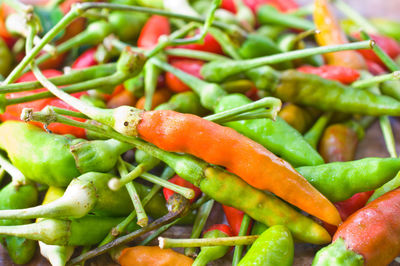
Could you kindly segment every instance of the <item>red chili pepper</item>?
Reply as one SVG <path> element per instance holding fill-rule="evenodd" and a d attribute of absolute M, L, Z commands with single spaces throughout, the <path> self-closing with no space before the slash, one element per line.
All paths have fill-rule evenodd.
<path fill-rule="evenodd" d="M 189 201 L 192 203 L 196 200 L 196 199 L 200 197 L 202 193 L 200 189 L 189 182 L 185 180 L 177 175 L 176 175 L 168 181 L 172 183 L 183 187 L 189 188 L 194 190 L 195 194 L 194 198 Z M 168 201 L 168 200 L 175 192 L 169 189 L 165 188 L 163 188 L 163 192 L 165 200 Z"/>
<path fill-rule="evenodd" d="M 298 9 L 298 4 L 293 0 L 243 0 L 244 4 L 246 4 L 255 13 L 261 5 L 269 4 L 275 7 L 280 11 L 283 12 L 287 12 L 293 10 Z M 233 13 L 236 13 L 236 7 L 233 1 L 234 0 L 223 0 L 221 6 L 223 8 Z"/>
<path fill-rule="evenodd" d="M 237 236 L 239 233 L 242 222 L 244 216 L 244 212 L 232 207 L 224 205 L 222 205 L 226 218 L 231 228 L 234 235 Z M 247 234 L 251 233 L 250 232 L 251 226 L 249 226 Z"/>
<path fill-rule="evenodd" d="M 189 44 L 177 46 L 174 48 L 181 48 L 195 50 L 210 52 L 210 53 L 223 54 L 223 52 L 222 48 L 216 39 L 209 33 L 207 33 L 202 44 L 198 43 L 194 44 Z M 197 34 L 200 31 L 196 31 Z M 176 58 L 174 57 L 170 57 L 170 59 L 172 58 Z M 178 58 L 180 57 L 175 57 Z"/>
<path fill-rule="evenodd" d="M 165 17 L 156 15 L 152 15 L 148 20 L 142 29 L 137 42 L 138 47 L 143 48 L 151 48 L 155 46 L 158 42 L 159 37 L 163 35 L 169 35 L 170 33 L 170 27 L 168 19 Z"/>
<path fill-rule="evenodd" d="M 380 75 L 386 73 L 386 71 L 384 67 L 383 67 L 379 64 L 373 61 L 367 60 L 366 59 L 366 64 L 369 72 L 374 75 Z"/>
<path fill-rule="evenodd" d="M 393 59 L 400 55 L 400 47 L 399 43 L 395 40 L 389 37 L 370 34 L 371 37 L 376 43 L 378 45 Z M 361 49 L 363 50 L 358 50 L 358 51 L 365 59 L 376 63 L 385 68 L 386 68 L 385 65 L 375 53 L 373 50 L 369 49 Z M 354 33 L 353 36 L 354 37 L 360 40 L 361 40 L 360 33 Z"/>
<path fill-rule="evenodd" d="M 3 121 L 8 120 L 18 120 L 22 110 L 25 108 L 31 108 L 35 111 L 40 111 L 48 105 L 62 108 L 70 110 L 77 111 L 69 105 L 65 103 L 61 100 L 57 98 L 50 98 L 48 99 L 44 99 L 8 106 L 6 107 L 6 111 L 0 117 Z M 59 134 L 71 134 L 77 136 L 75 137 L 84 138 L 86 134 L 84 129 L 66 125 L 58 123 L 51 123 L 47 128 L 53 132 Z M 8 98 L 17 98 L 37 93 L 37 92 L 46 91 L 44 88 L 35 90 L 14 93 L 10 93 L 5 96 Z M 28 72 L 19 78 L 17 82 L 35 81 L 37 79 L 32 72 Z M 44 75 L 48 78 L 58 76 L 62 74 L 60 71 L 52 69 L 48 69 L 42 71 Z M 86 94 L 86 92 L 76 93 L 71 95 L 78 98 L 84 94 Z M 43 128 L 43 125 L 40 123 L 31 122 L 34 124 L 39 126 Z M 78 121 L 84 121 L 84 119 L 72 118 Z"/>
<path fill-rule="evenodd" d="M 17 39 L 12 37 L 12 36 L 7 30 L 5 24 L 5 20 L 7 16 L 7 12 L 6 7 L 4 3 L 3 2 L 0 6 L 0 36 L 6 43 L 9 48 L 12 48 Z"/>
<path fill-rule="evenodd" d="M 86 68 L 92 66 L 99 64 L 98 63 L 95 58 L 96 48 L 92 48 L 87 50 L 78 57 L 72 65 L 71 68 L 74 69 L 79 69 Z"/>
<path fill-rule="evenodd" d="M 340 66 L 326 65 L 318 67 L 311 66 L 307 65 L 297 68 L 298 71 L 318 75 L 326 79 L 335 80 L 340 82 L 344 84 L 350 84 L 358 79 L 360 75 L 358 71 L 354 69 L 346 67 Z"/>
<path fill-rule="evenodd" d="M 202 78 L 200 72 L 201 69 L 204 63 L 203 61 L 197 60 L 185 59 L 181 59 L 183 60 L 176 60 L 172 61 L 171 65 L 174 67 L 186 72 L 196 77 L 201 78 Z M 166 72 L 165 77 L 166 83 L 168 88 L 174 92 L 178 92 L 189 91 L 191 87 L 189 87 L 185 84 L 178 78 L 170 72 Z"/>
<path fill-rule="evenodd" d="M 211 226 L 208 229 L 203 232 L 203 235 L 209 231 L 218 230 L 222 232 L 228 236 L 233 236 L 232 228 L 225 224 L 215 224 Z"/>

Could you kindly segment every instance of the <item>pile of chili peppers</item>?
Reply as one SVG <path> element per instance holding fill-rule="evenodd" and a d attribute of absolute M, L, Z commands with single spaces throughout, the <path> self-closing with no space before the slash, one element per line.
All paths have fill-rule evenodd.
<path fill-rule="evenodd" d="M 99 1 L 70 0 L 26 1 L 2 0 L 0 8 L 0 121 L 0 241 L 15 264 L 27 264 L 38 250 L 52 265 L 83 265 L 85 261 L 106 253 L 120 265 L 204 265 L 224 257 L 232 258 L 232 265 L 292 265 L 298 242 L 320 245 L 312 265 L 387 265 L 400 254 L 400 189 L 400 160 L 397 156 L 390 117 L 400 116 L 400 28 L 398 22 L 381 19 L 366 19 L 341 0 L 314 0 L 312 6 L 301 7 L 293 0 L 163 0 L 121 0 Z M 389 158 L 355 158 L 357 146 L 374 120 L 379 121 Z M 174 226 L 185 226 L 192 232 L 186 237 L 167 238 L 162 234 Z M 226 223 L 210 225 L 210 213 L 222 207 Z M 342 21 L 337 20 L 335 8 L 348 17 Z"/>

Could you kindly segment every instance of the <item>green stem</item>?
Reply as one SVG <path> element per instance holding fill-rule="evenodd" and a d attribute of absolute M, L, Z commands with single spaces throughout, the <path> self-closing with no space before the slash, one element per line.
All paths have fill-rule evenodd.
<path fill-rule="evenodd" d="M 128 172 L 123 175 L 122 174 L 120 179 L 116 178 L 114 178 L 110 180 L 108 185 L 110 189 L 115 191 L 119 190 L 119 189 L 135 179 L 148 170 L 149 170 L 146 163 L 141 163 L 138 165 L 132 170 L 128 173 Z M 125 169 L 125 164 L 124 167 Z"/>
<path fill-rule="evenodd" d="M 238 52 L 238 51 L 232 43 L 227 34 L 220 30 L 215 28 L 211 28 L 210 30 L 210 34 L 214 37 L 221 46 L 223 51 L 228 55 L 233 58 L 233 59 L 238 60 L 242 59 Z"/>
<path fill-rule="evenodd" d="M 122 233 L 131 222 L 135 219 L 136 215 L 136 211 L 133 211 L 119 224 L 114 228 L 112 230 L 98 246 L 102 246 L 112 241 Z M 160 190 L 161 190 L 162 186 L 156 185 L 154 185 L 148 194 L 143 198 L 142 202 L 143 206 L 146 206 Z M 174 171 L 169 167 L 166 167 L 164 171 L 161 176 L 162 179 L 166 180 L 170 178 L 174 175 Z"/>
<path fill-rule="evenodd" d="M 137 224 L 142 227 L 146 226 L 148 223 L 148 218 L 136 189 L 132 182 L 128 182 L 130 183 L 126 183 L 126 188 L 130 196 L 136 212 L 137 218 Z M 125 178 L 128 174 L 128 172 L 123 160 L 119 156 L 118 161 L 118 165 L 117 167 L 121 178 Z"/>
<path fill-rule="evenodd" d="M 64 85 L 71 84 L 84 81 L 91 79 L 96 78 L 107 76 L 113 74 L 116 70 L 116 63 L 109 63 L 111 64 L 106 64 L 87 68 L 78 70 L 73 70 L 69 73 L 64 75 L 50 78 L 49 79 L 53 84 L 59 86 Z M 37 81 L 31 81 L 29 82 L 14 83 L 7 85 L 0 85 L 0 93 L 4 94 L 7 93 L 26 91 L 42 88 L 41 82 Z"/>
<path fill-rule="evenodd" d="M 194 222 L 190 238 L 195 239 L 193 238 L 198 238 L 203 230 L 209 216 L 214 205 L 214 200 L 209 200 L 209 201 L 203 204 L 199 209 Z M 196 255 L 196 249 L 194 248 L 185 248 L 184 253 L 186 256 L 195 257 Z"/>
<path fill-rule="evenodd" d="M 224 60 L 222 61 L 214 61 L 203 65 L 201 73 L 205 79 L 215 82 L 220 82 L 232 75 L 238 74 L 251 69 L 261 67 L 261 66 L 275 64 L 302 58 L 315 55 L 346 50 L 352 50 L 367 49 L 374 46 L 374 41 L 360 41 L 362 42 L 357 42 L 345 44 L 324 46 L 293 51 L 252 59 L 229 61 Z"/>
<path fill-rule="evenodd" d="M 395 71 L 393 72 L 388 74 L 384 74 L 372 77 L 367 79 L 361 80 L 356 81 L 351 84 L 352 87 L 360 89 L 364 89 L 386 81 L 392 80 L 396 80 L 400 79 L 400 71 Z"/>
<path fill-rule="evenodd" d="M 202 51 L 189 49 L 179 48 L 176 48 L 172 49 L 167 49 L 165 50 L 165 54 L 170 55 L 195 59 L 204 60 L 204 61 L 225 60 L 229 60 L 229 58 L 221 55 L 209 52 Z"/>
<path fill-rule="evenodd" d="M 309 30 L 315 28 L 314 23 L 306 19 L 298 17 L 298 16 L 290 14 L 284 14 L 278 11 L 275 7 L 271 6 L 264 5 L 259 8 L 257 12 L 257 17 L 260 24 L 270 24 L 284 26 L 290 28 L 294 28 L 304 30 Z"/>
<path fill-rule="evenodd" d="M 24 184 L 26 184 L 26 177 L 12 164 L 0 153 L 0 165 L 2 170 L 7 172 L 12 178 L 12 183 L 13 181 L 14 186 L 18 186 Z"/>
<path fill-rule="evenodd" d="M 338 9 L 342 12 L 358 26 L 362 29 L 366 30 L 367 32 L 374 33 L 379 33 L 379 30 L 371 23 L 358 12 L 342 0 L 335 0 L 333 1 Z"/>
<path fill-rule="evenodd" d="M 193 190 L 189 188 L 183 187 L 172 183 L 149 173 L 142 173 L 140 176 L 147 181 L 161 186 L 169 189 L 183 196 L 188 199 L 193 199 L 195 195 Z M 131 171 L 135 169 L 135 167 L 129 163 L 125 162 L 125 163 Z"/>
<path fill-rule="evenodd" d="M 175 239 L 159 237 L 159 244 L 160 248 L 164 249 L 171 248 L 194 247 L 220 246 L 226 246 L 247 245 L 252 244 L 258 237 L 258 235 L 253 235 L 249 236 L 227 237 L 212 238 L 208 238 L 186 239 Z"/>
<path fill-rule="evenodd" d="M 322 135 L 324 130 L 329 122 L 333 114 L 332 112 L 322 114 L 317 121 L 308 132 L 305 133 L 304 138 L 313 148 L 316 148 Z"/>
<path fill-rule="evenodd" d="M 241 225 L 240 230 L 238 236 L 246 236 L 251 222 L 251 218 L 246 214 L 244 214 Z M 244 248 L 244 245 L 236 245 L 235 248 L 233 257 L 232 262 L 232 266 L 237 266 L 242 257 L 242 253 Z"/>
<path fill-rule="evenodd" d="M 161 71 L 154 64 L 149 61 L 145 64 L 144 69 L 144 81 L 145 99 L 144 110 L 148 111 L 151 110 L 153 97 L 155 91 L 157 86 L 158 78 L 159 75 Z"/>

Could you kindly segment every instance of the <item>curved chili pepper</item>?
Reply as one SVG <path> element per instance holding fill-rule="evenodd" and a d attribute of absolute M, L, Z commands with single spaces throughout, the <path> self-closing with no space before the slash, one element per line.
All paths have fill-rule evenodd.
<path fill-rule="evenodd" d="M 297 71 L 313 74 L 320 76 L 326 79 L 335 80 L 340 82 L 344 84 L 350 84 L 357 80 L 358 79 L 360 75 L 358 71 L 354 69 L 346 67 L 341 66 L 337 66 L 326 65 L 318 67 L 308 66 L 302 66 L 298 68 L 297 67 Z"/>
<path fill-rule="evenodd" d="M 353 160 L 355 155 L 356 149 L 358 142 L 358 137 L 356 132 L 350 127 L 345 124 L 335 124 L 326 128 L 322 137 L 319 144 L 319 152 L 326 162 L 334 162 L 339 161 L 344 162 Z"/>
<path fill-rule="evenodd" d="M 373 201 L 363 208 L 359 210 L 347 219 L 338 229 L 334 236 L 332 244 L 320 250 L 313 261 L 313 265 L 331 265 L 335 263 L 337 265 L 387 265 L 400 253 L 400 246 L 398 240 L 400 236 L 400 226 L 397 218 L 400 212 L 400 190 L 398 189 L 388 193 Z"/>
<path fill-rule="evenodd" d="M 347 162 L 335 162 L 317 166 L 311 166 L 295 168 L 300 173 L 324 195 L 333 202 L 342 201 L 349 198 L 359 192 L 363 192 L 373 190 L 379 187 L 393 178 L 400 169 L 400 159 L 396 158 L 363 158 L 365 159 Z"/>
<path fill-rule="evenodd" d="M 175 60 L 171 62 L 171 65 L 196 77 L 201 78 L 201 76 L 200 71 L 203 64 L 203 61 L 197 60 L 183 59 L 185 60 Z M 170 72 L 166 72 L 165 75 L 165 79 L 167 87 L 174 92 L 181 92 L 188 91 L 191 89 L 177 77 Z"/>
<path fill-rule="evenodd" d="M 213 246 L 209 247 L 201 247 L 201 250 L 192 265 L 195 266 L 205 266 L 210 262 L 220 258 L 224 256 L 228 252 L 230 248 L 229 246 Z M 225 237 L 232 236 L 232 232 L 230 227 L 224 224 L 214 224 L 205 231 L 202 238 L 212 238 Z"/>
<path fill-rule="evenodd" d="M 392 58 L 393 59 L 397 58 L 400 54 L 400 47 L 399 43 L 395 40 L 389 37 L 376 35 L 374 34 L 369 34 L 370 36 L 382 50 L 386 52 L 386 54 Z M 365 60 L 374 62 L 386 69 L 385 65 L 381 60 L 375 53 L 373 50 L 367 50 L 363 49 L 358 51 L 363 56 Z M 362 39 L 360 35 L 360 33 L 355 33 L 351 35 L 360 40 Z"/>
<path fill-rule="evenodd" d="M 71 67 L 73 69 L 79 69 L 88 67 L 93 66 L 98 64 L 98 63 L 95 58 L 96 48 L 92 48 L 87 50 L 78 57 L 74 62 Z"/>
<path fill-rule="evenodd" d="M 241 135 L 232 129 L 223 127 L 189 114 L 182 114 L 167 110 L 161 111 L 143 112 L 140 123 L 136 126 L 140 137 L 164 150 L 178 152 L 185 152 L 199 157 L 212 164 L 223 165 L 255 187 L 268 190 L 283 198 L 293 204 L 312 214 L 320 217 L 324 220 L 329 220 L 336 224 L 340 223 L 337 211 L 325 197 L 320 194 L 287 163 L 274 155 L 257 143 Z M 319 207 L 317 212 L 314 208 L 316 203 Z M 175 121 L 180 121 L 178 129 Z M 241 154 L 237 154 L 236 150 L 241 150 Z M 204 143 L 209 146 L 204 150 Z M 307 198 L 307 202 L 300 199 Z M 248 159 L 243 161 L 243 157 Z"/>
<path fill-rule="evenodd" d="M 322 46 L 336 44 L 341 44 L 348 43 L 348 40 L 345 34 L 341 28 L 337 19 L 331 8 L 330 3 L 326 0 L 314 0 L 314 8 L 313 15 L 315 26 L 320 32 L 315 36 L 318 44 Z M 361 56 L 357 52 L 353 51 L 343 51 L 341 52 L 329 53 L 324 55 L 329 65 L 332 65 L 348 67 L 355 69 L 365 69 L 366 67 L 365 62 Z"/>
<path fill-rule="evenodd" d="M 263 232 L 252 245 L 251 247 L 243 258 L 237 266 L 263 265 L 268 266 L 280 265 L 285 266 L 283 265 L 289 266 L 293 264 L 294 252 L 294 245 L 292 237 L 290 232 L 285 226 L 279 225 L 271 227 Z"/>
<path fill-rule="evenodd" d="M 189 182 L 182 178 L 177 175 L 176 174 L 173 178 L 169 179 L 169 182 L 184 187 L 193 189 L 195 193 L 195 196 L 189 201 L 192 203 L 200 197 L 202 193 L 199 188 L 195 186 Z M 165 200 L 168 201 L 168 200 L 175 192 L 167 188 L 163 188 L 163 192 Z"/>
<path fill-rule="evenodd" d="M 140 33 L 137 43 L 138 47 L 145 48 L 151 48 L 157 44 L 158 42 L 159 37 L 163 35 L 169 35 L 170 33 L 170 28 L 168 19 L 165 17 L 156 15 L 152 15 L 154 16 L 151 16 L 143 27 Z"/>
<path fill-rule="evenodd" d="M 162 249 L 157 246 L 136 246 L 134 247 L 126 248 L 122 250 L 121 254 L 118 259 L 118 262 L 123 266 L 131 266 L 140 265 L 157 266 L 174 265 L 191 266 L 194 261 L 192 259 L 171 249 Z"/>
<path fill-rule="evenodd" d="M 244 212 L 229 206 L 223 205 L 222 205 L 225 216 L 229 224 L 233 234 L 234 235 L 236 236 L 240 234 L 239 233 L 243 218 L 245 213 Z M 251 226 L 249 226 L 247 234 L 250 232 Z"/>
<path fill-rule="evenodd" d="M 118 37 L 122 41 L 132 41 L 136 40 L 139 35 L 140 31 L 145 23 L 149 15 L 143 13 L 137 12 L 133 13 L 124 11 L 114 11 L 109 14 L 108 19 L 109 23 L 113 26 L 114 32 Z"/>

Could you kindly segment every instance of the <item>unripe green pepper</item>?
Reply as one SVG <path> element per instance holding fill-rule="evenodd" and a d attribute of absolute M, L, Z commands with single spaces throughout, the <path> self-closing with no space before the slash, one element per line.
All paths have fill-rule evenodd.
<path fill-rule="evenodd" d="M 294 250 L 294 245 L 292 237 L 290 231 L 284 226 L 280 225 L 276 225 L 271 227 L 262 233 L 253 244 L 241 261 L 239 262 L 238 266 L 248 266 L 252 265 L 263 266 L 273 266 L 277 265 L 282 266 L 289 266 L 293 264 Z"/>
<path fill-rule="evenodd" d="M 0 75 L 3 75 L 1 76 L 6 77 L 10 71 L 13 62 L 13 58 L 9 49 L 6 44 L 2 38 L 0 38 L 0 59 L 1 57 L 0 66 Z"/>
<path fill-rule="evenodd" d="M 391 81 L 386 81 L 380 84 L 380 89 L 382 93 L 382 94 L 395 98 L 396 100 L 400 100 L 400 81 L 398 80 L 389 80 Z"/>
<path fill-rule="evenodd" d="M 139 35 L 141 29 L 148 17 L 146 14 L 137 12 L 114 11 L 108 16 L 108 20 L 114 29 L 114 31 L 121 41 L 131 41 L 136 40 Z"/>
<path fill-rule="evenodd" d="M 269 228 L 269 227 L 262 223 L 258 221 L 256 221 L 253 226 L 251 231 L 251 235 L 260 235 Z"/>
<path fill-rule="evenodd" d="M 183 113 L 188 113 L 195 114 L 201 116 L 206 114 L 207 110 L 202 106 L 200 102 L 200 98 L 197 95 L 197 94 L 191 91 L 187 91 L 185 92 L 177 93 L 170 98 L 168 102 L 162 104 L 156 107 L 155 110 L 172 110 Z"/>
<path fill-rule="evenodd" d="M 347 249 L 346 245 L 343 239 L 339 238 L 336 241 L 320 250 L 316 255 L 313 261 L 312 266 L 360 266 L 364 265 L 364 261 L 362 255 L 358 254 L 351 250 Z"/>

